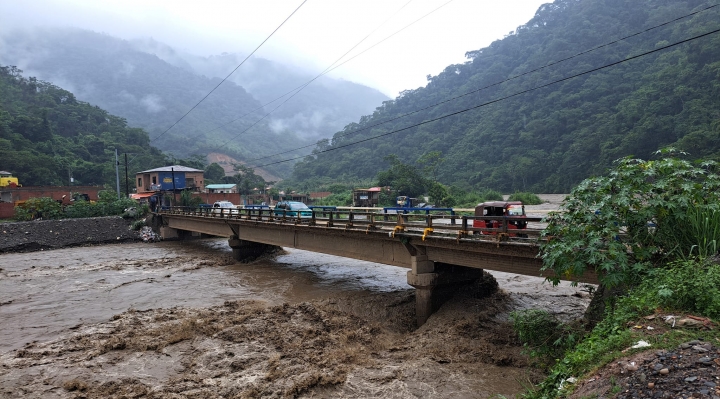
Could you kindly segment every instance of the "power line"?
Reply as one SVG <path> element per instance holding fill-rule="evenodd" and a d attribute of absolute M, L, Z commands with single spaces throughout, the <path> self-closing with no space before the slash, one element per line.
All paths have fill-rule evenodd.
<path fill-rule="evenodd" d="M 521 91 L 474 106 L 409 126 L 355 142 L 342 145 L 320 151 L 314 154 L 319 154 L 332 151 L 351 146 L 397 133 L 446 118 L 486 106 L 514 97 L 559 83 L 565 81 L 610 67 L 663 50 L 716 33 L 720 32 L 720 28 L 712 31 L 699 35 L 668 45 L 661 47 L 618 61 L 595 68 L 545 84 Z M 254 167 L 263 167 L 287 162 L 303 158 L 305 156 L 300 156 L 283 160 L 256 166 Z"/>
<path fill-rule="evenodd" d="M 544 69 L 583 55 L 639 35 L 664 26 L 685 18 L 698 14 L 713 8 L 720 6 L 720 4 L 716 4 L 694 12 L 634 33 L 604 44 L 595 47 L 557 61 L 555 61 L 543 66 L 497 82 L 465 93 L 419 109 L 362 128 L 338 134 L 333 137 L 333 138 L 346 136 L 371 129 L 378 126 L 421 112 L 449 102 L 513 80 L 521 77 Z M 285 154 L 307 148 L 315 146 L 319 143 L 316 143 L 303 146 L 270 155 L 252 159 L 245 162 L 250 162 Z"/>
<path fill-rule="evenodd" d="M 294 93 L 272 110 L 268 112 L 246 129 L 234 136 L 224 143 L 214 149 L 216 149 L 223 147 L 233 140 L 249 130 L 260 122 L 291 99 L 311 83 L 338 67 L 332 68 L 337 63 L 379 29 L 388 21 L 409 4 L 413 0 L 410 0 L 401 7 L 352 47 L 320 73 L 309 81 L 274 100 L 269 103 L 262 106 L 261 108 L 286 96 L 291 93 Z M 449 0 L 449 1 L 407 26 L 404 29 L 447 4 L 454 0 Z M 218 127 L 212 130 L 215 130 L 239 119 L 249 114 L 246 114 L 241 117 Z M 391 35 L 382 40 L 386 40 L 402 30 L 402 29 Z M 255 108 L 251 113 L 257 110 Z M 371 49 L 374 45 L 370 47 Z"/>
<path fill-rule="evenodd" d="M 307 0 L 303 0 L 303 2 L 269 35 L 234 69 L 219 83 L 179 119 L 163 132 L 150 141 L 152 143 L 158 139 L 170 130 L 182 120 L 191 112 L 211 94 L 224 82 L 241 66 L 266 42 L 305 4 Z"/>

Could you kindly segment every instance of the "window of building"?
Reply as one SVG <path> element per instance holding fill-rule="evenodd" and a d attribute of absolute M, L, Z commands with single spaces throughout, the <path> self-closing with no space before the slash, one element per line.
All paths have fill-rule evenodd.
<path fill-rule="evenodd" d="M 157 176 L 152 176 L 152 184 L 155 185 L 157 184 Z"/>
<path fill-rule="evenodd" d="M 137 187 L 142 187 L 142 178 L 138 178 Z"/>

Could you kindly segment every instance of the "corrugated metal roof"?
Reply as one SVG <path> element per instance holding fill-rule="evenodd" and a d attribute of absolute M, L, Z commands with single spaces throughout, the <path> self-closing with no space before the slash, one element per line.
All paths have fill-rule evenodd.
<path fill-rule="evenodd" d="M 210 185 L 206 185 L 205 188 L 210 189 L 231 189 L 236 187 L 236 184 L 208 184 Z"/>
<path fill-rule="evenodd" d="M 140 172 L 139 173 L 165 172 L 172 172 L 170 171 L 179 172 L 202 172 L 204 171 L 200 170 L 180 165 L 174 165 L 172 166 L 167 166 L 148 170 Z"/>

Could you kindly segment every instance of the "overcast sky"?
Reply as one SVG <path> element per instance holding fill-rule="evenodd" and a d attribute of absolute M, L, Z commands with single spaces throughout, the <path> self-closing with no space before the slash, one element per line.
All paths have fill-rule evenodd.
<path fill-rule="evenodd" d="M 531 19 L 540 5 L 551 0 L 316 0 L 308 0 L 282 28 L 257 51 L 257 56 L 300 65 L 314 73 L 321 72 L 369 34 L 376 31 L 342 60 L 350 58 L 405 27 L 426 14 L 430 14 L 397 34 L 333 71 L 330 75 L 375 87 L 393 98 L 402 90 L 425 86 L 427 74 L 436 75 L 450 64 L 465 62 L 464 53 L 485 47 Z M 288 15 L 301 4 L 303 0 L 256 0 L 252 1 L 212 0 L 198 1 L 164 0 L 0 0 L 0 28 L 38 25 L 73 26 L 106 33 L 126 39 L 149 37 L 194 54 L 206 56 L 226 52 L 247 54 L 260 44 Z"/>

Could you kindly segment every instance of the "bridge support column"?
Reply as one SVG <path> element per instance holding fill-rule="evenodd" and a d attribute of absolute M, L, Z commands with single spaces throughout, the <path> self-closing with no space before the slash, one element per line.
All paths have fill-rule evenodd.
<path fill-rule="evenodd" d="M 472 282 L 483 277 L 483 270 L 437 263 L 428 259 L 426 255 L 419 253 L 411 258 L 411 269 L 407 274 L 407 282 L 416 289 L 416 319 L 418 327 L 422 326 L 435 311 L 448 299 L 452 296 L 459 286 Z"/>
<path fill-rule="evenodd" d="M 232 249 L 233 253 L 233 258 L 238 261 L 251 261 L 264 254 L 272 251 L 279 247 L 271 245 L 264 244 L 240 239 L 236 236 L 232 236 L 228 241 L 229 245 Z"/>
<path fill-rule="evenodd" d="M 162 239 L 165 240 L 174 239 L 178 239 L 180 235 L 178 230 L 176 229 L 171 228 L 167 226 L 160 226 L 159 233 Z"/>

